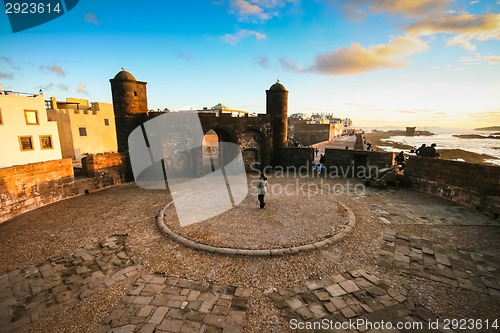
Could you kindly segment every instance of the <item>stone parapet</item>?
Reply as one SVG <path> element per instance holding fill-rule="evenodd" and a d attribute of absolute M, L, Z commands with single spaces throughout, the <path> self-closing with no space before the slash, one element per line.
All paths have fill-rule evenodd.
<path fill-rule="evenodd" d="M 130 172 L 130 167 L 127 163 L 127 154 L 113 153 L 105 153 L 107 154 L 87 155 L 82 161 L 83 177 L 75 177 L 71 159 L 65 159 L 42 162 L 0 169 L 0 223 L 8 220 L 16 216 L 48 204 L 68 198 L 122 183 Z"/>
<path fill-rule="evenodd" d="M 420 157 L 416 156 L 408 159 L 406 163 L 405 171 L 405 175 L 411 182 L 414 188 L 466 205 L 476 208 L 494 217 L 498 217 L 500 210 L 500 167 L 432 158 Z"/>
<path fill-rule="evenodd" d="M 73 195 L 74 179 L 72 164 L 71 159 L 63 159 L 10 167 L 0 169 L 0 223 L 15 216 L 50 203 L 58 201 Z"/>

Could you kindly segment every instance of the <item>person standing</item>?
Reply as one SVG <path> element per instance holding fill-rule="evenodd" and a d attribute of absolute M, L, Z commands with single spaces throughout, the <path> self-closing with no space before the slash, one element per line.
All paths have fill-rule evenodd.
<path fill-rule="evenodd" d="M 264 208 L 266 204 L 264 200 L 267 192 L 267 177 L 266 177 L 263 175 L 261 175 L 257 185 L 258 193 L 258 199 L 260 204 L 260 208 L 262 209 Z"/>
<path fill-rule="evenodd" d="M 313 168 L 313 172 L 317 169 L 315 168 L 319 168 L 318 175 L 321 174 L 322 168 L 325 162 L 325 158 L 323 153 L 322 155 L 321 153 L 319 161 L 315 164 Z"/>

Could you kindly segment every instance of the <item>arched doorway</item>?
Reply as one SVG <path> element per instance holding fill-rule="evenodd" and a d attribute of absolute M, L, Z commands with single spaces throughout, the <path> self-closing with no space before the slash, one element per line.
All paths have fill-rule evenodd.
<path fill-rule="evenodd" d="M 264 161 L 265 152 L 266 146 L 266 142 L 264 134 L 259 131 L 251 129 L 242 133 L 239 138 L 239 145 L 241 148 L 245 167 L 247 171 L 254 171 L 260 169 Z"/>
<path fill-rule="evenodd" d="M 178 128 L 174 130 L 171 128 L 167 132 L 162 134 L 162 139 L 163 159 L 166 173 L 170 175 L 182 176 L 191 175 L 196 169 L 196 154 L 193 154 L 192 148 L 195 144 L 196 137 L 188 129 Z"/>
<path fill-rule="evenodd" d="M 205 133 L 202 142 L 202 165 L 203 165 L 202 169 L 204 174 L 215 171 L 215 169 L 219 168 L 219 135 L 212 129 Z"/>

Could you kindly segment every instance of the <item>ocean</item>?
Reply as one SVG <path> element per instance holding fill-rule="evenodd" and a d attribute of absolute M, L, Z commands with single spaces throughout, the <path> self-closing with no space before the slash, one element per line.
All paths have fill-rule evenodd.
<path fill-rule="evenodd" d="M 489 131 L 478 131 L 467 129 L 422 128 L 421 130 L 426 130 L 436 135 L 431 136 L 415 136 L 411 137 L 405 136 L 393 136 L 382 141 L 392 141 L 412 146 L 418 148 L 424 143 L 428 145 L 436 143 L 438 151 L 441 149 L 460 149 L 471 152 L 489 155 L 493 157 L 484 161 L 500 166 L 500 139 L 486 139 L 480 138 L 478 139 L 462 138 L 453 137 L 452 135 L 475 134 L 486 136 L 496 133 Z M 402 149 L 393 148 L 388 142 L 387 146 L 378 146 L 382 149 L 393 152 L 398 152 Z"/>

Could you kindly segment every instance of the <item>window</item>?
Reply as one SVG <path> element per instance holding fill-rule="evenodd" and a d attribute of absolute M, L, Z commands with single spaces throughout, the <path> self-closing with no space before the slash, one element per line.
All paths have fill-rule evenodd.
<path fill-rule="evenodd" d="M 40 143 L 41 149 L 53 149 L 52 136 L 48 135 L 44 136 L 40 136 Z"/>
<path fill-rule="evenodd" d="M 109 119 L 104 119 L 104 124 L 105 126 L 109 126 Z"/>
<path fill-rule="evenodd" d="M 38 115 L 38 111 L 36 110 L 24 110 L 25 118 L 27 126 L 28 125 L 38 125 L 39 123 Z"/>
<path fill-rule="evenodd" d="M 138 95 L 137 91 L 132 92 L 134 93 L 134 96 L 138 96 Z"/>
<path fill-rule="evenodd" d="M 2 115 L 1 110 L 0 108 L 0 125 L 4 124 L 3 123 Z"/>
<path fill-rule="evenodd" d="M 85 127 L 80 127 L 79 130 L 79 135 L 82 136 L 87 136 L 87 132 Z"/>
<path fill-rule="evenodd" d="M 34 149 L 33 145 L 33 141 L 31 136 L 19 136 L 19 142 L 21 151 L 30 151 Z"/>

